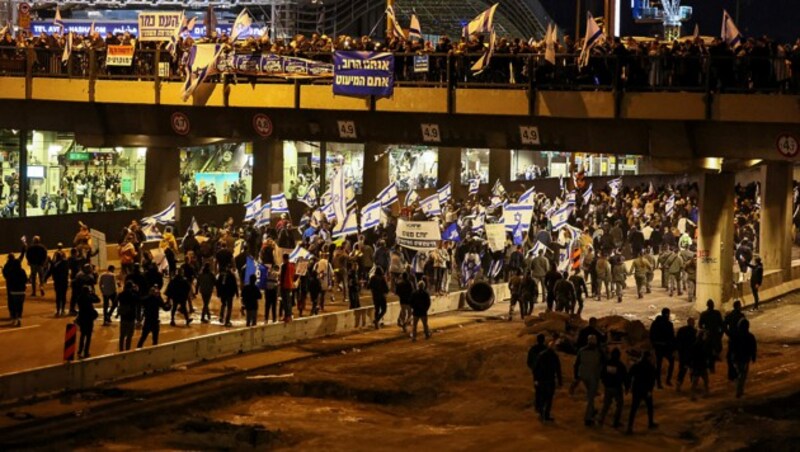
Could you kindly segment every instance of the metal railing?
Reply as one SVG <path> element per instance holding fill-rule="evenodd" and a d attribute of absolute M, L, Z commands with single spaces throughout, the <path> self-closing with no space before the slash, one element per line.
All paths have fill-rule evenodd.
<path fill-rule="evenodd" d="M 711 92 L 746 92 L 800 93 L 800 70 L 793 71 L 787 58 L 684 56 L 661 55 L 627 56 L 606 55 L 591 57 L 585 66 L 578 66 L 578 54 L 558 54 L 554 64 L 546 61 L 543 54 L 510 54 L 497 51 L 484 71 L 476 72 L 471 69 L 482 54 L 447 53 L 395 53 L 395 81 L 398 86 L 439 86 L 451 88 L 498 88 L 544 90 L 658 91 Z M 146 81 L 183 79 L 184 71 L 180 56 L 176 58 L 161 50 L 136 50 L 130 66 L 107 66 L 105 50 L 74 49 L 66 60 L 62 60 L 63 49 L 0 47 L 0 76 L 59 77 L 95 79 L 121 79 Z M 330 79 L 295 80 L 266 76 L 241 76 L 237 79 L 254 83 L 331 83 Z M 332 53 L 302 53 L 295 56 L 332 63 Z M 427 70 L 415 70 L 414 57 L 427 57 Z"/>

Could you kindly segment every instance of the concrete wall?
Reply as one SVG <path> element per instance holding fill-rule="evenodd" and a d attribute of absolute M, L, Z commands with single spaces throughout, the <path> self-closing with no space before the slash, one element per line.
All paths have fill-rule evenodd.
<path fill-rule="evenodd" d="M 175 365 L 183 365 L 286 344 L 298 341 L 354 331 L 371 325 L 375 310 L 371 307 L 357 309 L 298 319 L 290 323 L 265 325 L 249 328 L 242 328 L 164 344 L 148 348 L 110 355 L 101 356 L 77 362 L 43 367 L 25 371 L 0 375 L 0 400 L 14 400 L 66 390 L 80 390 L 90 388 L 100 383 L 167 369 Z M 434 298 L 429 313 L 433 315 L 457 310 L 465 306 L 464 291 Z M 392 325 L 399 314 L 399 302 L 389 303 L 385 319 L 386 325 Z M 509 298 L 507 284 L 494 285 L 496 300 L 500 301 Z"/>

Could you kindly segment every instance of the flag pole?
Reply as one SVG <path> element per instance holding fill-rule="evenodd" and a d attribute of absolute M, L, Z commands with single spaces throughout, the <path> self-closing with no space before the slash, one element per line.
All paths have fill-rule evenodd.
<path fill-rule="evenodd" d="M 394 23 L 393 19 L 386 14 L 384 14 L 386 17 L 386 36 L 387 38 L 393 35 Z M 393 8 L 395 3 L 394 0 L 386 0 L 386 10 Z"/>

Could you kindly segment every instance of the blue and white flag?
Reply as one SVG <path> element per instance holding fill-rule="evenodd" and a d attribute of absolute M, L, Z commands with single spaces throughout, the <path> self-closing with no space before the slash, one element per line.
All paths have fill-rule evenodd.
<path fill-rule="evenodd" d="M 535 195 L 536 193 L 534 185 L 527 190 L 518 197 L 518 203 L 523 204 L 533 204 L 535 200 Z"/>
<path fill-rule="evenodd" d="M 452 196 L 452 190 L 451 183 L 448 182 L 447 184 L 437 190 L 440 205 L 444 204 L 450 200 Z"/>
<path fill-rule="evenodd" d="M 63 34 L 65 27 L 60 11 L 60 7 L 57 5 L 55 16 L 53 21 L 54 25 L 58 26 L 60 31 L 58 32 Z"/>
<path fill-rule="evenodd" d="M 375 201 L 363 207 L 361 211 L 361 230 L 364 231 L 375 227 L 380 224 L 381 214 L 381 209 L 382 209 L 380 201 Z"/>
<path fill-rule="evenodd" d="M 619 194 L 620 190 L 622 186 L 622 179 L 623 178 L 619 177 L 618 178 L 608 181 L 607 184 L 609 186 L 610 190 L 611 197 L 617 197 Z"/>
<path fill-rule="evenodd" d="M 579 67 L 585 67 L 588 63 L 592 48 L 603 41 L 605 37 L 601 29 L 590 13 L 587 12 L 586 32 L 583 46 L 578 61 Z"/>
<path fill-rule="evenodd" d="M 396 182 L 392 182 L 379 193 L 377 198 L 381 203 L 382 207 L 388 206 L 392 204 L 398 200 L 398 195 L 397 186 Z"/>
<path fill-rule="evenodd" d="M 333 207 L 333 206 L 332 202 L 329 202 L 329 203 L 323 206 L 320 210 L 325 216 L 325 217 L 329 222 L 333 221 L 336 217 Z"/>
<path fill-rule="evenodd" d="M 462 287 L 465 287 L 468 282 L 478 276 L 481 269 L 480 263 L 472 259 L 464 259 L 461 270 L 462 278 Z"/>
<path fill-rule="evenodd" d="M 183 238 L 184 241 L 187 236 L 190 230 L 194 235 L 197 235 L 201 230 L 199 225 L 194 216 L 193 216 L 191 220 L 190 225 L 187 229 L 187 230 Z"/>
<path fill-rule="evenodd" d="M 261 209 L 262 203 L 262 196 L 263 195 L 259 194 L 249 202 L 245 204 L 245 212 L 244 221 L 250 221 L 254 220 L 256 216 Z"/>
<path fill-rule="evenodd" d="M 565 196 L 565 195 L 567 192 L 566 184 L 565 179 L 561 176 L 559 176 L 559 182 L 560 192 L 560 196 Z"/>
<path fill-rule="evenodd" d="M 163 238 L 163 236 L 156 226 L 157 222 L 153 221 L 144 222 L 144 219 L 142 224 L 141 229 L 145 236 L 147 240 L 159 240 Z"/>
<path fill-rule="evenodd" d="M 335 238 L 342 237 L 352 234 L 358 234 L 358 222 L 356 216 L 355 210 L 351 210 L 347 215 L 344 222 L 337 224 L 335 228 L 332 232 L 332 236 Z"/>
<path fill-rule="evenodd" d="M 231 30 L 230 41 L 234 42 L 249 32 L 252 24 L 252 18 L 249 14 L 248 10 L 245 7 L 239 14 L 235 20 Z"/>
<path fill-rule="evenodd" d="M 481 230 L 485 229 L 485 214 L 480 214 L 472 218 L 472 225 L 471 230 L 476 233 L 480 232 Z"/>
<path fill-rule="evenodd" d="M 469 191 L 469 195 L 477 195 L 480 186 L 481 180 L 478 178 L 474 179 L 469 180 L 468 191 Z"/>
<path fill-rule="evenodd" d="M 243 284 L 249 284 L 251 275 L 256 277 L 256 286 L 263 290 L 266 288 L 266 283 L 268 272 L 265 265 L 256 262 L 252 256 L 248 255 L 246 258 L 244 273 Z"/>
<path fill-rule="evenodd" d="M 271 218 L 271 203 L 263 204 L 253 219 L 255 222 L 255 226 L 259 228 L 270 224 Z"/>
<path fill-rule="evenodd" d="M 329 204 L 333 201 L 332 200 L 331 190 L 329 186 L 328 189 L 323 193 L 320 204 L 324 206 L 325 205 Z"/>
<path fill-rule="evenodd" d="M 176 206 L 173 201 L 167 208 L 160 212 L 156 214 L 146 218 L 142 219 L 142 223 L 150 223 L 171 224 L 175 222 Z"/>
<path fill-rule="evenodd" d="M 569 204 L 564 204 L 554 212 L 550 218 L 551 225 L 553 231 L 557 231 L 564 227 L 568 224 L 568 220 L 573 210 L 573 206 Z"/>
<path fill-rule="evenodd" d="M 271 195 L 271 207 L 272 213 L 289 213 L 289 208 L 287 200 L 284 194 L 280 193 L 281 194 Z"/>
<path fill-rule="evenodd" d="M 345 193 L 346 197 L 347 209 L 349 210 L 354 207 L 356 203 L 355 192 L 355 188 L 353 182 L 350 180 L 348 180 L 345 185 Z"/>
<path fill-rule="evenodd" d="M 561 248 L 559 252 L 559 262 L 557 268 L 559 272 L 563 272 L 568 271 L 571 262 L 570 258 L 572 246 L 566 246 Z"/>
<path fill-rule="evenodd" d="M 591 201 L 593 194 L 593 184 L 590 184 L 587 188 L 582 195 L 583 199 L 583 204 L 587 204 Z"/>
<path fill-rule="evenodd" d="M 537 240 L 533 247 L 529 250 L 527 254 L 529 255 L 538 256 L 540 250 L 544 251 L 545 249 L 546 251 L 547 247 Z"/>
<path fill-rule="evenodd" d="M 533 211 L 533 205 L 529 204 L 518 204 L 507 204 L 503 211 L 503 221 L 506 231 L 512 232 L 517 225 L 521 223 L 523 229 L 528 230 L 532 221 Z"/>
<path fill-rule="evenodd" d="M 490 201 L 490 204 L 489 209 L 492 210 L 496 209 L 505 205 L 506 205 L 506 201 L 505 201 L 501 198 L 497 196 L 493 196 Z"/>
<path fill-rule="evenodd" d="M 306 260 L 310 259 L 313 256 L 310 252 L 298 244 L 292 252 L 290 253 L 289 258 L 290 262 L 296 262 L 301 259 Z"/>
<path fill-rule="evenodd" d="M 441 239 L 454 242 L 461 242 L 461 237 L 459 231 L 459 227 L 457 223 L 453 222 L 446 228 Z"/>
<path fill-rule="evenodd" d="M 492 194 L 497 195 L 495 196 L 501 197 L 506 194 L 506 191 L 499 179 L 497 179 L 492 189 Z"/>
<path fill-rule="evenodd" d="M 332 179 L 331 187 L 331 191 L 333 207 L 336 219 L 339 224 L 343 224 L 348 214 L 347 205 L 346 182 L 343 168 L 340 167 L 335 173 Z"/>
<path fill-rule="evenodd" d="M 419 20 L 416 14 L 412 14 L 410 20 L 410 24 L 408 30 L 408 39 L 411 40 L 412 38 L 421 40 L 422 38 L 421 28 Z"/>
<path fill-rule="evenodd" d="M 62 64 L 66 64 L 69 60 L 73 46 L 73 32 L 69 32 L 66 38 L 65 46 L 62 55 Z"/>
<path fill-rule="evenodd" d="M 406 37 L 401 25 L 397 19 L 394 8 L 391 4 L 388 5 L 386 10 L 387 22 L 391 24 L 391 31 L 392 37 L 396 37 L 402 41 L 406 41 Z"/>
<path fill-rule="evenodd" d="M 490 266 L 488 274 L 492 278 L 497 278 L 501 272 L 503 267 L 504 259 L 500 257 L 499 259 L 493 260 Z"/>
<path fill-rule="evenodd" d="M 305 194 L 299 200 L 308 206 L 312 208 L 317 205 L 318 197 L 318 188 L 317 184 L 312 184 L 307 190 Z"/>
<path fill-rule="evenodd" d="M 665 212 L 668 217 L 672 216 L 674 212 L 675 202 L 675 196 L 673 193 L 667 200 L 665 204 Z"/>
<path fill-rule="evenodd" d="M 472 34 L 477 33 L 489 33 L 494 30 L 493 23 L 494 15 L 500 3 L 496 3 L 488 9 L 478 15 L 463 28 L 463 33 L 464 37 L 468 37 Z"/>
<path fill-rule="evenodd" d="M 421 202 L 421 206 L 424 213 L 429 216 L 437 216 L 441 215 L 441 209 L 439 201 L 438 194 L 433 194 Z"/>
<path fill-rule="evenodd" d="M 189 99 L 197 88 L 208 76 L 216 74 L 219 72 L 216 62 L 221 54 L 223 48 L 222 44 L 208 43 L 193 45 L 189 51 L 186 63 L 186 72 L 187 76 L 182 89 L 182 99 L 184 103 Z"/>
<path fill-rule="evenodd" d="M 742 36 L 739 31 L 733 20 L 727 12 L 726 10 L 723 10 L 723 17 L 722 22 L 721 37 L 731 48 L 736 49 L 742 44 Z"/>
<path fill-rule="evenodd" d="M 523 227 L 522 223 L 520 221 L 514 228 L 512 236 L 513 241 L 514 245 L 522 245 L 524 239 L 523 234 L 527 231 Z"/>
<path fill-rule="evenodd" d="M 412 189 L 408 191 L 405 197 L 405 206 L 409 206 L 413 204 L 419 200 L 419 196 L 416 191 Z"/>
<path fill-rule="evenodd" d="M 567 204 L 574 205 L 576 204 L 576 192 L 573 190 L 566 195 L 565 201 Z"/>

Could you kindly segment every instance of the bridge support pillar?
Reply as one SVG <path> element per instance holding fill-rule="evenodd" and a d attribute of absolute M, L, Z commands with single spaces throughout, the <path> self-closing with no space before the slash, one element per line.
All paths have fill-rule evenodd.
<path fill-rule="evenodd" d="M 142 202 L 144 216 L 152 215 L 161 211 L 174 202 L 176 206 L 176 225 L 180 220 L 180 151 L 176 148 L 169 148 L 149 147 L 146 154 L 145 163 L 145 190 Z"/>
<path fill-rule="evenodd" d="M 489 181 L 490 187 L 493 187 L 496 181 L 500 180 L 502 185 L 509 193 L 513 192 L 511 185 L 511 151 L 506 149 L 490 149 Z"/>
<path fill-rule="evenodd" d="M 761 167 L 762 180 L 760 193 L 762 207 L 760 224 L 759 253 L 762 259 L 765 270 L 778 270 L 782 272 L 783 280 L 787 281 L 791 277 L 792 221 L 792 190 L 793 166 L 784 162 L 768 162 Z"/>
<path fill-rule="evenodd" d="M 734 244 L 733 246 L 734 194 L 735 175 L 731 173 L 708 173 L 701 176 L 700 183 L 699 213 L 697 280 L 697 293 L 695 309 L 703 312 L 707 300 L 712 298 L 718 308 L 730 301 L 733 289 Z"/>
<path fill-rule="evenodd" d="M 263 202 L 269 202 L 269 197 L 273 194 L 277 194 L 283 191 L 283 173 L 284 169 L 283 148 L 283 141 L 271 138 L 267 139 L 257 140 L 253 142 L 253 161 L 252 194 L 254 196 L 262 194 Z"/>
<path fill-rule="evenodd" d="M 388 146 L 376 143 L 366 143 L 364 153 L 363 173 L 362 200 L 362 206 L 374 200 L 379 193 L 389 182 L 389 163 L 390 159 L 388 155 L 381 156 L 386 150 Z M 380 157 L 376 162 L 376 159 L 379 155 Z"/>
<path fill-rule="evenodd" d="M 443 186 L 449 182 L 452 188 L 452 195 L 454 199 L 462 199 L 466 197 L 468 191 L 467 187 L 462 185 L 461 180 L 461 148 L 452 148 L 438 147 L 438 171 L 437 175 L 438 181 L 438 187 Z"/>

